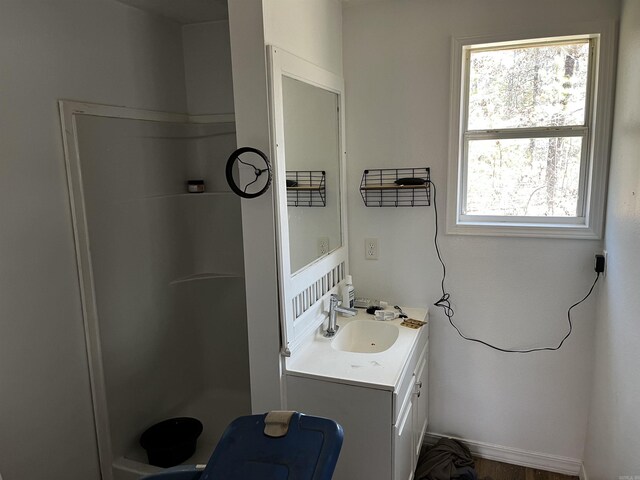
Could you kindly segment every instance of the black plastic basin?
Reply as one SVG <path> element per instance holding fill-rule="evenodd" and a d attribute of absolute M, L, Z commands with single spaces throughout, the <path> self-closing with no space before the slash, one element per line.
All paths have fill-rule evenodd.
<path fill-rule="evenodd" d="M 202 432 L 203 428 L 202 424 L 198 419 L 187 417 L 179 417 L 165 420 L 150 427 L 140 436 L 140 444 L 147 452 L 149 464 L 160 467 L 166 468 L 175 466 L 187 460 L 194 454 L 196 447 L 198 438 Z"/>

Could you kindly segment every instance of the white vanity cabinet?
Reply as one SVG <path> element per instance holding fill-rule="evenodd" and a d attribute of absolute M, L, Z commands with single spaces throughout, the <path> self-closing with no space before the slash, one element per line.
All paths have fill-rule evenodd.
<path fill-rule="evenodd" d="M 405 388 L 398 391 L 396 397 L 399 410 L 395 417 L 393 429 L 393 458 L 394 480 L 404 480 L 413 478 L 414 473 L 427 424 L 428 418 L 427 365 L 428 343 L 426 343 L 419 356 L 410 377 L 408 384 Z"/>
<path fill-rule="evenodd" d="M 422 440 L 427 427 L 428 407 L 427 381 L 428 363 L 428 324 L 416 330 L 398 325 L 402 337 L 389 349 L 379 353 L 361 353 L 335 352 L 328 341 L 326 350 L 317 349 L 318 345 L 308 347 L 303 357 L 293 361 L 286 370 L 287 409 L 332 418 L 342 425 L 344 432 L 344 442 L 333 480 L 409 480 L 413 478 Z M 414 309 L 411 318 L 426 318 L 426 310 Z M 341 318 L 338 323 L 344 325 L 351 320 Z M 332 370 L 336 371 L 334 375 L 327 374 Z M 399 325 L 401 320 L 394 320 L 395 324 Z M 367 315 L 359 314 L 358 319 Z"/>

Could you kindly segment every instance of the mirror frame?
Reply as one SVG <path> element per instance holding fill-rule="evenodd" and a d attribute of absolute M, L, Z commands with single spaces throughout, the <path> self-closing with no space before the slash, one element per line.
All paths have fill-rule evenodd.
<path fill-rule="evenodd" d="M 331 293 L 338 293 L 338 283 L 343 280 L 348 271 L 348 245 L 346 199 L 346 166 L 344 100 L 344 82 L 342 78 L 278 47 L 267 46 L 267 56 L 269 64 L 271 129 L 274 172 L 274 194 L 277 230 L 278 280 L 280 302 L 281 340 L 282 354 L 289 356 L 327 319 L 325 303 Z M 339 161 L 339 185 L 341 246 L 318 258 L 296 272 L 291 272 L 286 180 L 286 169 L 283 100 L 283 75 L 338 95 L 338 110 L 340 156 Z"/>

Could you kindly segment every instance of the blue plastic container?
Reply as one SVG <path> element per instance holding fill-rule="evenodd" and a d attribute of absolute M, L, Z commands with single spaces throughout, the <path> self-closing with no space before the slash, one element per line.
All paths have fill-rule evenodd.
<path fill-rule="evenodd" d="M 179 467 L 145 478 L 147 480 L 331 480 L 343 442 L 343 428 L 333 420 L 296 413 L 292 415 L 286 435 L 279 437 L 272 437 L 264 434 L 266 414 L 241 417 L 233 421 L 227 428 L 203 471 L 199 471 L 194 467 Z"/>

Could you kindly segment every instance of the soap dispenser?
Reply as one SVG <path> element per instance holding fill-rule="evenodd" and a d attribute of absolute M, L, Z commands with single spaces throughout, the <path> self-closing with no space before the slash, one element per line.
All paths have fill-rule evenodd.
<path fill-rule="evenodd" d="M 350 308 L 354 308 L 355 292 L 354 286 L 352 284 L 352 275 L 347 275 L 345 280 L 345 284 L 342 286 L 341 291 L 342 305 Z"/>

